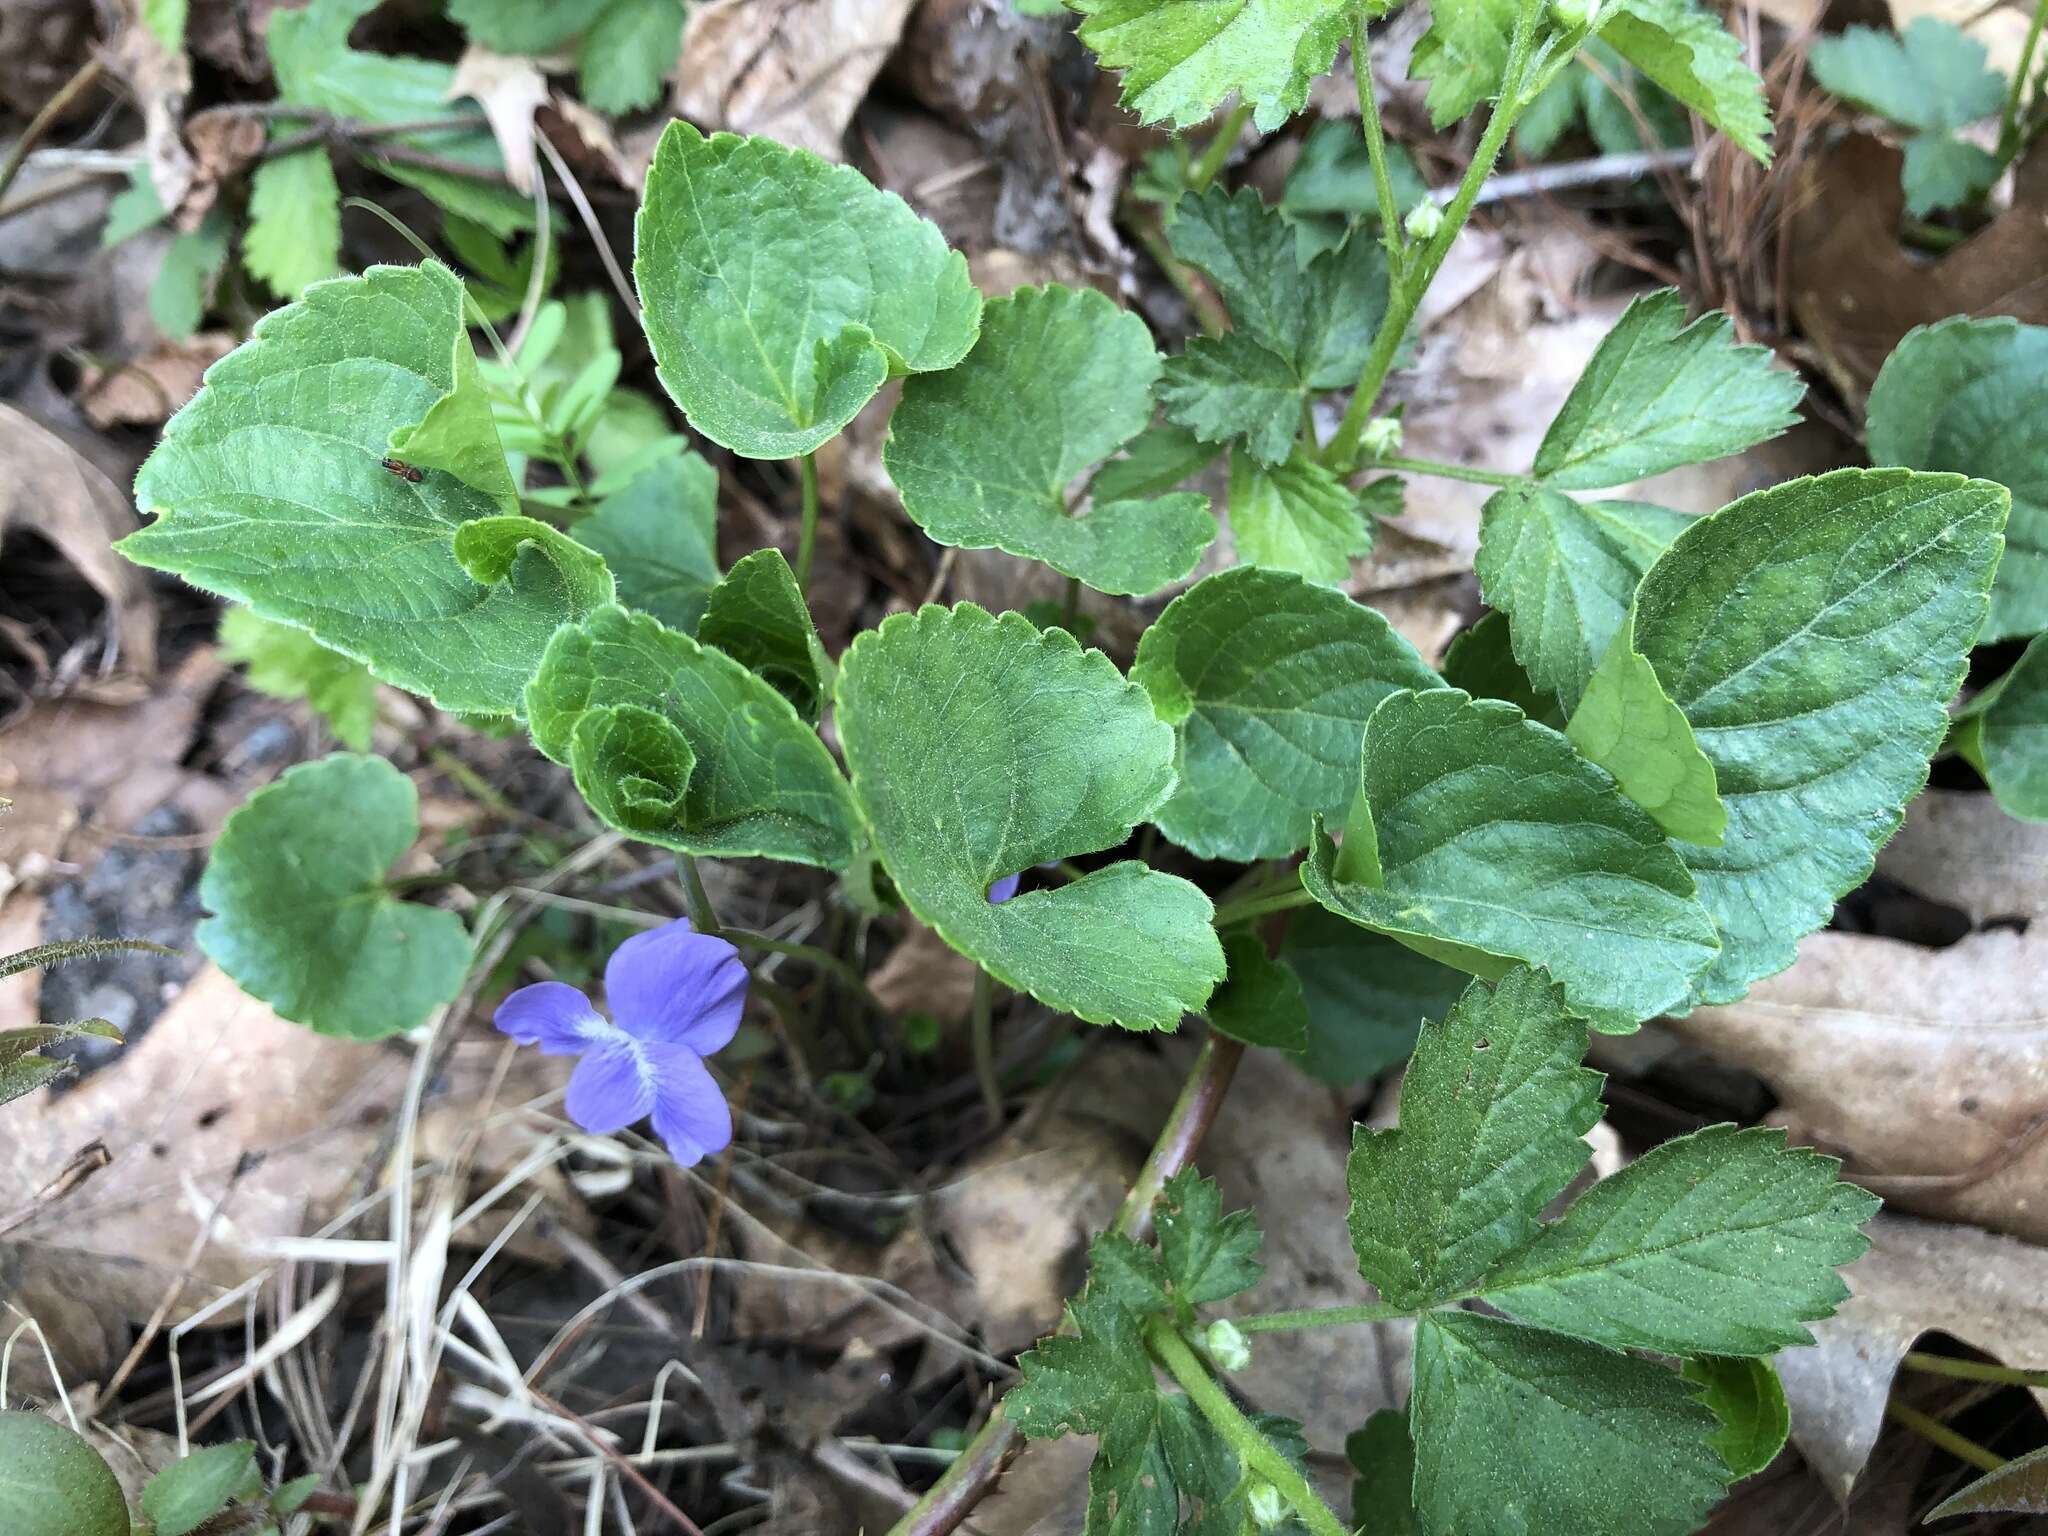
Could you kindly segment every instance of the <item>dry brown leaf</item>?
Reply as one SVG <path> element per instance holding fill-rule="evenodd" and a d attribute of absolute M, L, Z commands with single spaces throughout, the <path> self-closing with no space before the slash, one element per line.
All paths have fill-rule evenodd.
<path fill-rule="evenodd" d="M 184 198 L 174 211 L 178 228 L 193 229 L 218 200 L 222 185 L 247 169 L 262 151 L 267 135 L 263 120 L 248 113 L 222 108 L 213 108 L 195 114 L 185 123 L 184 136 L 193 156 L 192 173 Z"/>
<path fill-rule="evenodd" d="M 1675 1033 L 1762 1078 L 1779 1097 L 1778 1118 L 1796 1134 L 1846 1158 L 1847 1172 L 1902 1210 L 1968 1221 L 2038 1240 L 2048 1239 L 2048 1025 L 2040 983 L 2048 974 L 2048 930 L 1991 930 L 1937 951 L 1870 936 L 1824 931 L 1804 940 L 1793 968 L 1757 984 L 1744 1001 L 1671 1022 Z"/>
<path fill-rule="evenodd" d="M 1978 925 L 1999 917 L 2030 920 L 2048 915 L 2048 826 L 2015 821 L 1986 793 L 1928 789 L 1912 802 L 1901 830 L 1879 855 L 1878 872 L 1928 899 L 1961 909 Z"/>
<path fill-rule="evenodd" d="M 566 93 L 553 93 L 539 109 L 537 123 L 574 172 L 587 181 L 601 175 L 604 180 L 637 190 L 646 168 L 643 162 L 636 174 L 615 136 L 609 121 Z"/>
<path fill-rule="evenodd" d="M 103 430 L 118 425 L 160 425 L 197 392 L 205 370 L 237 344 L 235 336 L 210 330 L 181 341 L 163 341 L 147 353 L 115 368 L 89 366 L 81 373 L 79 406 L 94 426 Z"/>
<path fill-rule="evenodd" d="M 2048 1361 L 2048 1250 L 1970 1228 L 1883 1214 L 1867 1227 L 1874 1246 L 1843 1273 L 1853 1295 L 1832 1318 L 1812 1324 L 1816 1345 L 1784 1351 L 1775 1360 L 1792 1406 L 1793 1441 L 1838 1498 L 1846 1503 L 1883 1427 L 1884 1407 L 1902 1356 L 1923 1333 L 1942 1332 L 2016 1366 L 2034 1368 Z M 2034 1396 L 2048 1408 L 2048 1391 Z"/>
<path fill-rule="evenodd" d="M 155 672 L 156 611 L 140 570 L 113 552 L 111 544 L 138 526 L 129 500 L 105 475 L 51 431 L 10 406 L 0 405 L 0 462 L 7 470 L 0 478 L 0 539 L 11 529 L 33 531 L 51 543 L 108 604 L 108 641 L 94 672 L 100 681 L 119 673 L 146 679 Z"/>
<path fill-rule="evenodd" d="M 971 1008 L 977 966 L 953 949 L 932 928 L 914 922 L 907 937 L 869 978 L 870 990 L 892 1015 L 921 1011 L 945 1023 L 957 1023 L 966 1018 Z"/>
<path fill-rule="evenodd" d="M 191 86 L 190 62 L 185 53 L 169 51 L 141 17 L 141 0 L 122 0 L 120 29 L 109 50 L 109 65 L 127 82 L 134 105 L 142 111 L 146 162 L 160 205 L 167 209 L 182 209 L 196 173 L 196 161 L 181 137 L 185 100 Z M 199 213 L 184 228 L 196 227 Z"/>
<path fill-rule="evenodd" d="M 836 161 L 844 159 L 841 140 L 856 109 L 897 42 L 915 0 L 712 0 L 691 6 L 676 76 L 675 105 L 677 113 L 710 127 L 768 136 Z"/>
<path fill-rule="evenodd" d="M 473 43 L 459 57 L 444 100 L 473 99 L 481 106 L 505 163 L 507 178 L 516 190 L 531 195 L 536 171 L 535 112 L 551 98 L 545 78 L 531 57 L 502 55 Z"/>

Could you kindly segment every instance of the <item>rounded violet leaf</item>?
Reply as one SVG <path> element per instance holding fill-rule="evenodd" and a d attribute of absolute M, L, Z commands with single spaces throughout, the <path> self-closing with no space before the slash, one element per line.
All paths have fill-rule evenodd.
<path fill-rule="evenodd" d="M 653 1126 L 677 1165 L 692 1166 L 706 1156 L 723 1150 L 732 1140 L 733 1126 L 731 1111 L 723 1093 L 697 1053 L 686 1047 L 654 1046 L 648 1051 L 653 1060 L 654 1095 Z"/>
<path fill-rule="evenodd" d="M 609 1038 L 594 1042 L 572 1074 L 565 1104 L 569 1117 L 586 1131 L 601 1135 L 619 1131 L 647 1116 L 655 1103 L 654 1073 L 639 1043 L 613 1029 Z"/>
<path fill-rule="evenodd" d="M 581 1054 L 610 1029 L 583 992 L 563 982 L 546 981 L 517 988 L 501 1002 L 492 1019 L 496 1027 L 522 1045 L 537 1045 L 545 1055 Z"/>
<path fill-rule="evenodd" d="M 749 977 L 735 947 L 723 939 L 697 933 L 685 918 L 627 939 L 610 957 L 605 975 L 607 1001 L 617 1027 L 638 1041 L 686 1046 L 700 1055 L 710 1055 L 730 1043 L 742 1016 Z"/>

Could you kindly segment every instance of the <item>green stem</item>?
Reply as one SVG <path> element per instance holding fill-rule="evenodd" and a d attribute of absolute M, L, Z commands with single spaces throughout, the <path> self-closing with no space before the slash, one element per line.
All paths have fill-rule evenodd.
<path fill-rule="evenodd" d="M 1391 285 L 1389 306 L 1344 417 L 1326 453 L 1326 462 L 1346 473 L 1358 463 L 1360 441 L 1391 367 L 1422 299 L 1471 212 L 1517 118 L 1526 105 L 1523 85 L 1545 0 L 1520 0 L 1501 92 L 1465 174 L 1444 211 L 1438 232 L 1404 261 L 1400 279 Z"/>
<path fill-rule="evenodd" d="M 2001 163 L 2009 163 L 2020 147 L 2020 106 L 2029 81 L 2034 56 L 2048 16 L 2048 0 L 2037 0 L 2030 24 L 2002 111 L 1997 154 Z"/>
<path fill-rule="evenodd" d="M 1218 336 L 1228 329 L 1227 318 L 1217 300 L 1174 255 L 1151 209 L 1138 205 L 1134 199 L 1126 198 L 1120 206 L 1121 224 L 1140 244 L 1186 303 L 1207 336 Z"/>
<path fill-rule="evenodd" d="M 1289 1331 L 1328 1326 L 1371 1324 L 1415 1316 L 1416 1309 L 1382 1304 L 1378 1305 L 1355 1305 L 1293 1310 L 1232 1318 L 1233 1323 L 1244 1333 Z"/>
<path fill-rule="evenodd" d="M 1967 1438 L 1940 1421 L 1893 1397 L 1886 1402 L 1885 1413 L 1895 1421 L 1956 1458 L 1987 1472 L 1997 1471 L 2007 1464 L 2005 1459 L 1983 1446 Z"/>
<path fill-rule="evenodd" d="M 798 462 L 802 493 L 801 524 L 795 574 L 800 591 L 807 595 L 814 554 L 818 514 L 819 493 L 818 478 L 814 454 L 804 454 Z"/>
<path fill-rule="evenodd" d="M 1305 889 L 1298 888 L 1276 894 L 1253 896 L 1222 904 L 1215 909 L 1213 920 L 1214 926 L 1219 929 L 1275 913 L 1313 904 L 1316 898 Z"/>
<path fill-rule="evenodd" d="M 1328 1507 L 1284 1455 L 1240 1411 L 1185 1342 L 1164 1321 L 1156 1319 L 1147 1326 L 1145 1337 L 1149 1349 L 1212 1426 L 1237 1454 L 1242 1465 L 1271 1483 L 1315 1536 L 1350 1536 L 1349 1529 Z"/>
<path fill-rule="evenodd" d="M 1191 169 L 1187 183 L 1189 190 L 1199 193 L 1205 189 L 1221 171 L 1252 112 L 1250 104 L 1241 101 L 1226 116 Z"/>
<path fill-rule="evenodd" d="M 1371 67 L 1366 8 L 1360 4 L 1352 13 L 1351 54 L 1363 131 L 1373 172 L 1382 225 L 1382 238 L 1390 254 L 1392 282 L 1399 282 L 1408 255 L 1400 222 Z"/>
<path fill-rule="evenodd" d="M 974 982 L 971 1022 L 971 1043 L 974 1067 L 991 1130 L 1001 1129 L 1003 1116 L 1003 1094 L 996 1066 L 993 1038 L 993 980 L 985 969 L 977 967 Z"/>
<path fill-rule="evenodd" d="M 692 925 L 700 933 L 716 937 L 723 936 L 723 931 L 704 885 L 694 855 L 679 853 L 676 857 L 678 871 L 682 878 L 686 902 Z"/>
<path fill-rule="evenodd" d="M 2048 1369 L 2028 1369 L 1935 1355 L 1914 1351 L 1903 1356 L 1901 1363 L 1905 1367 L 1922 1373 L 1963 1380 L 2048 1389 Z"/>
<path fill-rule="evenodd" d="M 1069 576 L 1062 611 L 1061 626 L 1071 634 L 1075 633 L 1080 600 L 1081 583 L 1078 578 Z"/>
<path fill-rule="evenodd" d="M 1398 456 L 1379 456 L 1359 462 L 1358 469 L 1381 469 L 1414 473 L 1467 482 L 1508 487 L 1524 484 L 1525 477 L 1481 468 L 1438 461 Z"/>

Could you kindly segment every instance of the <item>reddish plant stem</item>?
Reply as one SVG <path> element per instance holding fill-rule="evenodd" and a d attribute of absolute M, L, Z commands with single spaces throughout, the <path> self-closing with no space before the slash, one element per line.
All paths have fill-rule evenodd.
<path fill-rule="evenodd" d="M 1178 1097 L 1134 1185 L 1122 1204 L 1112 1230 L 1140 1242 L 1150 1235 L 1154 1204 L 1166 1181 L 1189 1165 L 1215 1118 L 1245 1049 L 1240 1043 L 1211 1032 L 1203 1044 Z M 963 1453 L 891 1530 L 888 1536 L 946 1536 L 957 1529 L 981 1500 L 992 1491 L 1001 1475 L 1023 1446 L 1023 1435 L 1007 1418 L 1000 1403 Z"/>

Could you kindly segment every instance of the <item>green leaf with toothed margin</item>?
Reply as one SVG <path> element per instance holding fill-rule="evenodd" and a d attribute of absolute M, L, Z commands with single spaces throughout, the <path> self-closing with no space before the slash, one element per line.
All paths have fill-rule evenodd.
<path fill-rule="evenodd" d="M 1731 1478 L 1739 1480 L 1759 1473 L 1774 1460 L 1790 1435 L 1790 1410 L 1782 1383 L 1769 1360 L 1751 1357 L 1703 1356 L 1682 1362 L 1681 1375 L 1702 1388 L 1702 1399 L 1722 1425 L 1711 1440 L 1728 1467 Z"/>
<path fill-rule="evenodd" d="M 779 550 L 764 548 L 740 559 L 711 592 L 698 633 L 700 641 L 734 658 L 780 691 L 808 723 L 817 724 L 829 694 L 833 670 L 792 570 Z"/>
<path fill-rule="evenodd" d="M 1083 15 L 1078 34 L 1107 69 L 1123 73 L 1122 104 L 1146 121 L 1193 129 L 1235 93 L 1254 107 L 1254 124 L 1269 133 L 1306 104 L 1310 82 L 1332 66 L 1347 23 L 1342 0 L 1073 0 L 1070 7 Z"/>
<path fill-rule="evenodd" d="M 1759 161 L 1768 164 L 1771 153 L 1767 140 L 1771 130 L 1761 81 L 1745 62 L 1743 48 L 1717 15 L 1688 0 L 1616 0 L 1599 25 L 1599 37 L 1648 78 L 1723 132 L 1732 142 Z"/>

